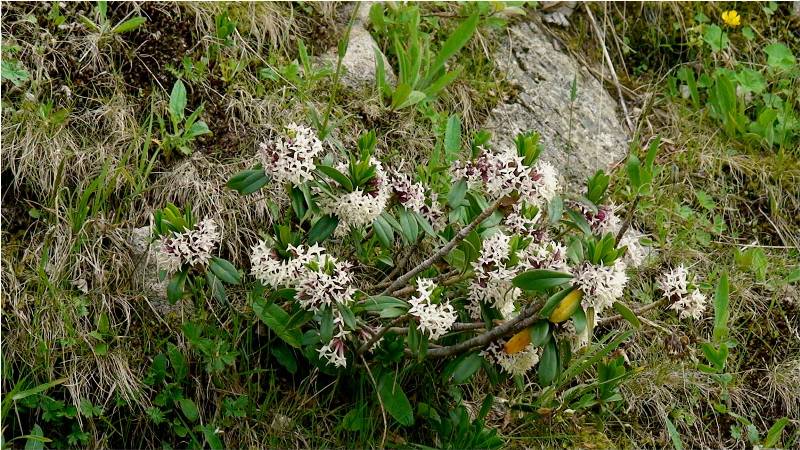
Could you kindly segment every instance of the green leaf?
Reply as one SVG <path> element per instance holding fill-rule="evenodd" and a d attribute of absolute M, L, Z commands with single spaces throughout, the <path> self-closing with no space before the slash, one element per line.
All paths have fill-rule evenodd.
<path fill-rule="evenodd" d="M 172 304 L 174 304 L 183 297 L 184 285 L 188 274 L 188 270 L 182 270 L 174 275 L 171 279 L 167 287 L 167 295 L 168 301 Z"/>
<path fill-rule="evenodd" d="M 457 208 L 463 204 L 468 188 L 466 180 L 462 179 L 453 184 L 448 195 L 447 201 L 449 206 L 453 209 Z"/>
<path fill-rule="evenodd" d="M 201 135 L 208 134 L 212 133 L 204 121 L 199 121 L 194 123 L 188 128 L 184 134 L 185 138 L 190 139 L 194 138 Z"/>
<path fill-rule="evenodd" d="M 787 277 L 786 280 L 787 283 L 794 283 L 798 281 L 800 281 L 800 266 L 792 271 L 791 271 Z"/>
<path fill-rule="evenodd" d="M 146 21 L 146 17 L 137 16 L 115 26 L 112 30 L 113 33 L 120 34 L 132 31 L 143 25 Z"/>
<path fill-rule="evenodd" d="M 775 43 L 763 48 L 768 57 L 767 64 L 771 69 L 791 69 L 796 63 L 796 59 L 789 48 L 785 45 L 781 43 Z"/>
<path fill-rule="evenodd" d="M 373 228 L 375 231 L 375 233 L 381 243 L 385 248 L 390 249 L 393 247 L 394 239 L 394 230 L 381 216 L 375 218 L 373 222 Z"/>
<path fill-rule="evenodd" d="M 575 332 L 579 334 L 583 332 L 587 328 L 588 324 L 586 313 L 582 307 L 578 307 L 571 317 L 575 330 Z"/>
<path fill-rule="evenodd" d="M 720 279 L 715 293 L 714 306 L 714 324 L 713 337 L 715 342 L 720 342 L 727 337 L 728 331 L 727 323 L 729 318 L 729 287 L 727 274 L 723 274 Z"/>
<path fill-rule="evenodd" d="M 187 377 L 189 373 L 189 368 L 184 356 L 178 347 L 171 343 L 168 343 L 167 350 L 167 354 L 175 376 L 175 381 L 181 381 Z"/>
<path fill-rule="evenodd" d="M 467 381 L 482 365 L 483 359 L 478 353 L 473 353 L 462 360 L 455 368 L 453 375 L 453 379 L 457 384 L 461 384 Z"/>
<path fill-rule="evenodd" d="M 539 316 L 545 318 L 549 317 L 561 301 L 576 288 L 569 286 L 556 293 L 549 297 L 545 304 L 539 312 Z"/>
<path fill-rule="evenodd" d="M 331 235 L 337 227 L 339 223 L 338 217 L 331 215 L 320 217 L 308 232 L 308 240 L 309 244 L 321 243 Z"/>
<path fill-rule="evenodd" d="M 182 398 L 178 399 L 178 403 L 184 416 L 191 422 L 196 422 L 199 418 L 199 411 L 196 405 L 192 399 Z"/>
<path fill-rule="evenodd" d="M 461 148 L 461 122 L 458 114 L 454 114 L 449 117 L 446 127 L 444 142 L 445 160 L 448 165 L 455 161 L 458 157 L 459 152 Z"/>
<path fill-rule="evenodd" d="M 27 438 L 24 450 L 44 450 L 44 444 L 52 441 L 44 436 L 43 431 L 41 427 L 37 424 L 35 424 L 28 436 L 21 436 Z"/>
<path fill-rule="evenodd" d="M 541 320 L 536 322 L 532 325 L 530 329 L 530 333 L 531 343 L 536 347 L 541 347 L 548 339 L 550 330 L 549 321 L 545 320 Z"/>
<path fill-rule="evenodd" d="M 423 230 L 428 235 L 435 238 L 437 235 L 433 229 L 431 225 L 425 217 L 416 212 L 412 212 L 412 215 L 415 217 L 418 224 Z"/>
<path fill-rule="evenodd" d="M 683 450 L 683 446 L 680 435 L 677 430 L 675 426 L 668 416 L 665 417 L 668 433 L 670 437 L 674 447 L 677 450 Z"/>
<path fill-rule="evenodd" d="M 775 422 L 772 427 L 768 430 L 767 435 L 763 443 L 763 447 L 770 448 L 777 447 L 777 445 L 780 440 L 781 434 L 786 425 L 789 423 L 789 418 L 783 417 Z"/>
<path fill-rule="evenodd" d="M 640 172 L 641 166 L 639 158 L 635 154 L 631 153 L 629 156 L 627 166 L 626 165 L 629 180 L 630 184 L 634 191 L 638 191 L 642 185 L 641 180 Z"/>
<path fill-rule="evenodd" d="M 729 41 L 728 35 L 717 25 L 708 25 L 706 28 L 703 38 L 706 43 L 710 46 L 713 52 L 717 52 L 728 47 Z"/>
<path fill-rule="evenodd" d="M 400 102 L 396 109 L 402 109 L 411 106 L 415 105 L 420 102 L 426 99 L 427 95 L 423 92 L 416 90 L 412 90 L 408 95 L 402 102 Z"/>
<path fill-rule="evenodd" d="M 400 208 L 399 213 L 399 220 L 403 235 L 407 243 L 411 244 L 416 242 L 419 232 L 418 224 L 415 217 L 410 212 L 404 208 Z"/>
<path fill-rule="evenodd" d="M 182 81 L 180 79 L 175 82 L 170 97 L 169 109 L 174 122 L 184 117 L 184 113 L 187 102 L 186 89 Z"/>
<path fill-rule="evenodd" d="M 281 365 L 285 367 L 290 374 L 295 374 L 298 368 L 297 363 L 292 351 L 288 348 L 284 346 L 277 346 L 273 345 L 271 348 L 271 353 Z"/>
<path fill-rule="evenodd" d="M 548 270 L 532 270 L 524 272 L 516 276 L 512 281 L 515 286 L 527 291 L 537 291 L 542 292 L 546 290 L 563 284 L 572 279 L 572 275 L 566 273 Z"/>
<path fill-rule="evenodd" d="M 209 267 L 212 273 L 222 281 L 229 284 L 238 284 L 241 280 L 240 274 L 234 265 L 228 261 L 224 259 L 216 257 L 212 257 Z"/>
<path fill-rule="evenodd" d="M 2 79 L 11 81 L 14 85 L 18 87 L 28 80 L 30 76 L 27 70 L 24 69 L 19 62 L 3 58 L 3 60 L 0 64 L 0 76 Z"/>
<path fill-rule="evenodd" d="M 567 210 L 567 214 L 571 220 L 567 222 L 570 226 L 582 232 L 587 236 L 591 236 L 592 232 L 591 228 L 583 215 L 576 211 L 569 209 L 571 210 Z"/>
<path fill-rule="evenodd" d="M 548 220 L 551 225 L 557 224 L 562 218 L 564 209 L 562 197 L 558 196 L 554 196 L 551 200 L 548 205 Z"/>
<path fill-rule="evenodd" d="M 554 339 L 551 337 L 545 345 L 539 363 L 538 377 L 539 383 L 542 387 L 548 386 L 556 379 L 558 367 L 558 359 L 557 350 Z"/>
<path fill-rule="evenodd" d="M 627 306 L 622 303 L 617 301 L 613 303 L 614 309 L 627 321 L 633 326 L 638 329 L 642 326 L 640 321 L 634 312 L 630 310 Z"/>
<path fill-rule="evenodd" d="M 350 179 L 346 175 L 342 173 L 338 170 L 332 167 L 324 165 L 316 165 L 317 169 L 328 177 L 336 182 L 349 192 L 353 192 L 353 185 Z"/>
<path fill-rule="evenodd" d="M 460 25 L 447 39 L 442 46 L 428 70 L 426 78 L 422 85 L 427 86 L 433 78 L 444 67 L 445 62 L 461 50 L 471 38 L 477 28 L 480 16 L 476 11 Z"/>
<path fill-rule="evenodd" d="M 207 443 L 212 450 L 220 450 L 225 448 L 223 444 L 216 431 L 218 429 L 214 426 L 210 424 L 200 427 L 200 428 Z"/>
<path fill-rule="evenodd" d="M 290 317 L 284 310 L 274 303 L 267 304 L 262 297 L 254 300 L 252 306 L 255 314 L 261 320 L 284 341 L 295 348 L 300 348 L 302 338 L 302 334 L 298 328 L 287 328 Z"/>
<path fill-rule="evenodd" d="M 395 374 L 392 372 L 386 372 L 381 378 L 378 384 L 378 394 L 387 412 L 403 426 L 410 426 L 414 424 L 414 419 L 413 410 L 407 398 L 400 385 L 396 383 Z"/>
<path fill-rule="evenodd" d="M 750 69 L 745 68 L 736 73 L 735 77 L 741 87 L 747 91 L 757 93 L 761 93 L 766 87 L 766 83 L 763 76 L 760 72 Z"/>

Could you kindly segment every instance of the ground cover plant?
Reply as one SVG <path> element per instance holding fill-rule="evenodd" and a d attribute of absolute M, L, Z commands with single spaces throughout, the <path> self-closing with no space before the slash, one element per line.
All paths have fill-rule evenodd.
<path fill-rule="evenodd" d="M 800 17 L 788 3 L 582 3 L 542 29 L 563 50 L 586 64 L 626 108 L 620 112 L 632 126 L 625 159 L 581 179 L 568 178 L 547 156 L 540 129 L 500 137 L 484 127 L 493 109 L 520 89 L 494 61 L 518 23 L 549 21 L 553 5 L 532 2 L 472 3 L 328 3 L 6 2 L 2 3 L 2 447 L 237 448 L 364 447 L 421 448 L 793 448 L 800 445 L 800 107 Z M 368 52 L 376 66 L 370 83 L 352 84 L 347 62 L 357 35 L 376 43 Z M 582 89 L 573 81 L 568 106 Z"/>

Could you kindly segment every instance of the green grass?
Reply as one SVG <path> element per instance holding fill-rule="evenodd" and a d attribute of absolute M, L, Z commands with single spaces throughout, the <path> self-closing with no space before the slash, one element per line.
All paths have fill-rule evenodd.
<path fill-rule="evenodd" d="M 191 300 L 174 306 L 154 296 L 143 254 L 130 239 L 130 229 L 149 225 L 151 214 L 169 204 L 190 205 L 196 217 L 213 217 L 226 225 L 221 255 L 244 268 L 251 247 L 279 216 L 264 199 L 278 200 L 279 188 L 244 198 L 224 186 L 235 173 L 252 167 L 255 146 L 290 122 L 311 123 L 326 112 L 331 91 L 338 90 L 330 111 L 331 142 L 352 149 L 362 132 L 374 128 L 382 161 L 415 163 L 444 148 L 448 120 L 458 114 L 464 137 L 473 135 L 510 88 L 491 60 L 505 30 L 500 14 L 484 11 L 475 35 L 448 64 L 464 72 L 436 97 L 397 111 L 371 87 L 360 92 L 339 87 L 323 62 L 308 72 L 303 66 L 301 39 L 313 59 L 336 47 L 350 12 L 327 4 L 109 4 L 107 14 L 112 24 L 141 15 L 149 21 L 122 34 L 59 25 L 78 23 L 80 14 L 100 21 L 100 8 L 89 2 L 62 8 L 3 3 L 2 373 L 4 446 L 18 447 L 44 437 L 48 447 L 130 447 L 177 446 L 290 447 L 467 446 L 447 432 L 449 413 L 463 405 L 471 419 L 451 422 L 494 430 L 508 447 L 667 447 L 679 439 L 687 449 L 704 445 L 744 446 L 767 440 L 768 430 L 783 417 L 790 418 L 776 442 L 789 448 L 800 443 L 800 344 L 798 339 L 800 232 L 800 165 L 797 133 L 777 145 L 747 134 L 765 106 L 759 99 L 743 105 L 748 127 L 727 132 L 705 87 L 685 100 L 680 94 L 681 66 L 712 77 L 716 69 L 754 68 L 764 74 L 768 92 L 784 96 L 784 109 L 798 118 L 797 63 L 782 71 L 770 66 L 763 47 L 781 41 L 799 57 L 787 5 L 748 4 L 592 6 L 595 17 L 615 31 L 609 49 L 622 82 L 636 94 L 626 100 L 641 107 L 636 137 L 644 145 L 659 134 L 661 141 L 652 193 L 639 201 L 632 225 L 651 236 L 660 254 L 631 281 L 633 306 L 655 302 L 654 281 L 663 269 L 685 262 L 710 298 L 722 273 L 731 282 L 729 336 L 735 343 L 726 362 L 729 379 L 697 370 L 705 360 L 700 346 L 713 335 L 713 312 L 696 322 L 681 321 L 662 307 L 642 316 L 655 326 L 643 326 L 618 351 L 598 358 L 606 369 L 622 354 L 630 360 L 617 386 L 620 399 L 580 409 L 562 390 L 545 403 L 534 379 L 497 382 L 496 375 L 482 369 L 463 385 L 442 379 L 446 362 L 396 365 L 403 389 L 417 414 L 415 426 L 403 426 L 389 415 L 385 423 L 372 379 L 360 366 L 339 372 L 321 370 L 255 318 L 244 288 L 228 285 L 228 303 Z M 169 147 L 159 119 L 171 133 L 170 94 L 178 77 L 186 84 L 186 115 L 204 106 L 199 116 L 212 132 Z M 455 27 L 480 7 L 422 4 L 420 29 L 438 50 Z M 721 25 L 720 11 L 735 7 L 756 34 L 752 40 L 729 28 L 730 48 L 716 53 L 703 40 L 698 13 Z M 552 30 L 590 63 L 605 64 L 581 6 L 568 30 Z M 370 28 L 394 69 L 398 65 L 387 31 Z M 583 383 L 599 393 L 597 364 L 565 387 Z M 622 204 L 632 198 L 624 181 L 610 186 L 615 200 Z M 200 338 L 188 339 L 184 322 L 202 328 Z M 475 421 L 488 394 L 494 396 L 483 421 Z M 631 328 L 623 322 L 606 330 Z"/>

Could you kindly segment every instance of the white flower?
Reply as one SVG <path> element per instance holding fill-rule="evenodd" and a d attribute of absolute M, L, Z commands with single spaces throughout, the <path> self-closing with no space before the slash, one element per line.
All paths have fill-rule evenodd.
<path fill-rule="evenodd" d="M 438 201 L 438 194 L 435 192 L 430 192 L 430 202 L 426 202 L 426 189 L 421 183 L 412 181 L 408 175 L 396 171 L 393 175 L 391 186 L 395 196 L 399 203 L 409 210 L 417 213 L 427 220 L 435 230 L 439 230 L 445 227 L 444 218 L 444 213 Z"/>
<path fill-rule="evenodd" d="M 524 270 L 529 270 L 544 269 L 570 273 L 570 269 L 566 261 L 566 257 L 567 247 L 560 243 L 553 241 L 545 242 L 533 242 L 519 254 L 520 264 Z"/>
<path fill-rule="evenodd" d="M 252 273 L 257 279 L 274 287 L 283 286 L 292 287 L 297 290 L 296 297 L 303 308 L 313 312 L 337 304 L 349 304 L 356 290 L 352 287 L 353 279 L 350 269 L 350 263 L 338 260 L 334 257 L 326 254 L 324 248 L 316 244 L 308 247 L 301 245 L 297 247 L 290 245 L 289 250 L 295 257 L 285 261 L 280 261 L 277 254 L 265 242 L 261 242 L 254 247 L 251 257 Z"/>
<path fill-rule="evenodd" d="M 336 235 L 342 237 L 351 227 L 362 228 L 371 224 L 385 209 L 391 194 L 386 174 L 383 169 L 381 162 L 371 157 L 370 162 L 375 170 L 375 176 L 368 182 L 366 187 L 358 188 L 351 192 L 335 197 L 337 198 L 324 197 L 319 200 L 320 208 L 326 213 L 336 215 L 340 220 L 340 224 L 337 228 Z M 346 166 L 340 166 L 340 170 L 346 171 Z"/>
<path fill-rule="evenodd" d="M 419 279 L 417 282 L 417 288 L 418 294 L 409 300 L 411 307 L 408 312 L 419 320 L 419 329 L 429 335 L 430 339 L 436 340 L 448 332 L 456 320 L 457 316 L 452 306 L 449 302 L 443 301 L 438 304 L 431 303 L 431 296 L 436 286 L 432 280 L 428 279 Z"/>
<path fill-rule="evenodd" d="M 220 240 L 220 235 L 216 223 L 213 219 L 204 219 L 193 229 L 180 233 L 174 232 L 169 236 L 163 237 L 155 241 L 157 264 L 160 270 L 164 270 L 171 274 L 178 271 L 184 264 L 206 266 L 212 257 L 212 252 Z"/>
<path fill-rule="evenodd" d="M 292 123 L 287 128 L 286 136 L 259 145 L 258 157 L 266 173 L 271 175 L 274 179 L 280 183 L 292 182 L 296 187 L 311 179 L 316 168 L 314 160 L 323 150 L 323 144 L 312 129 Z"/>
<path fill-rule="evenodd" d="M 536 231 L 536 226 L 542 215 L 540 210 L 532 219 L 529 219 L 523 215 L 522 204 L 518 202 L 513 205 L 512 210 L 504 219 L 504 226 L 513 234 L 517 234 L 524 237 L 535 237 Z"/>
<path fill-rule="evenodd" d="M 636 268 L 640 267 L 645 262 L 652 252 L 650 248 L 642 244 L 640 241 L 645 235 L 639 231 L 632 228 L 629 228 L 625 233 L 618 244 L 618 247 L 626 246 L 627 250 L 624 259 L 627 265 Z"/>
<path fill-rule="evenodd" d="M 669 308 L 676 311 L 681 319 L 685 319 L 690 317 L 696 320 L 700 319 L 705 309 L 707 297 L 698 290 L 696 288 L 691 294 L 683 297 L 679 300 L 673 303 Z"/>
<path fill-rule="evenodd" d="M 597 316 L 623 296 L 628 279 L 625 270 L 625 263 L 618 261 L 612 266 L 597 266 L 586 263 L 576 269 L 574 274 L 573 285 L 577 287 L 583 292 L 582 307 L 586 309 L 592 306 Z"/>
<path fill-rule="evenodd" d="M 331 364 L 337 367 L 346 367 L 347 363 L 346 358 L 344 353 L 346 345 L 343 336 L 339 337 L 335 337 L 327 344 L 322 346 L 318 351 L 320 358 L 324 358 Z"/>
<path fill-rule="evenodd" d="M 490 199 L 495 200 L 516 192 L 522 201 L 530 205 L 540 206 L 553 198 L 559 187 L 557 172 L 553 166 L 545 162 L 537 162 L 533 167 L 527 166 L 523 163 L 524 158 L 518 156 L 514 149 L 506 149 L 496 152 L 484 151 L 476 160 L 465 163 L 457 162 L 453 165 L 452 174 L 455 180 L 465 179 L 470 188 L 477 188 L 483 185 Z"/>
<path fill-rule="evenodd" d="M 266 242 L 262 241 L 253 247 L 251 258 L 251 273 L 257 280 L 274 287 L 293 284 L 293 274 L 290 274 L 290 264 L 286 261 L 282 261 L 275 250 L 268 246 Z"/>
<path fill-rule="evenodd" d="M 480 353 L 484 358 L 497 364 L 506 372 L 512 375 L 523 375 L 535 366 L 539 360 L 539 353 L 537 348 L 530 344 L 519 352 L 512 354 L 505 353 L 503 341 L 496 341 L 490 345 Z"/>
<path fill-rule="evenodd" d="M 662 291 L 665 298 L 669 299 L 673 299 L 676 297 L 682 297 L 688 293 L 688 270 L 682 265 L 680 265 L 671 271 L 664 274 L 658 281 L 658 288 Z"/>
<path fill-rule="evenodd" d="M 477 261 L 473 263 L 476 270 L 490 270 L 494 267 L 504 267 L 510 256 L 510 245 L 511 237 L 499 231 L 485 238 L 482 243 L 481 253 Z"/>
<path fill-rule="evenodd" d="M 584 214 L 594 234 L 603 235 L 609 233 L 616 235 L 621 228 L 622 224 L 620 219 L 616 212 L 617 207 L 612 202 L 612 204 L 600 206 L 596 214 L 581 206 L 584 211 Z"/>
<path fill-rule="evenodd" d="M 515 303 L 522 293 L 520 289 L 512 285 L 512 281 L 516 273 L 502 266 L 493 270 L 486 272 L 476 270 L 476 275 L 469 287 L 468 304 L 466 308 L 470 313 L 471 317 L 476 320 L 481 320 L 480 309 L 480 303 L 485 303 L 497 309 L 504 318 L 509 319 L 516 309 Z"/>

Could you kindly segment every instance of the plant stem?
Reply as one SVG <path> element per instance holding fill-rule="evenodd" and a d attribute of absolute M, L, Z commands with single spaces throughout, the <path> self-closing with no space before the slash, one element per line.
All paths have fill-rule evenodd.
<path fill-rule="evenodd" d="M 342 62 L 346 52 L 352 27 L 355 21 L 358 16 L 358 12 L 360 8 L 360 3 L 356 2 L 348 24 L 343 40 L 345 42 L 343 52 L 341 49 L 341 44 L 337 50 L 338 55 L 333 85 L 320 132 L 323 139 L 327 136 L 327 128 L 329 120 L 333 107 L 341 75 L 342 67 Z"/>

